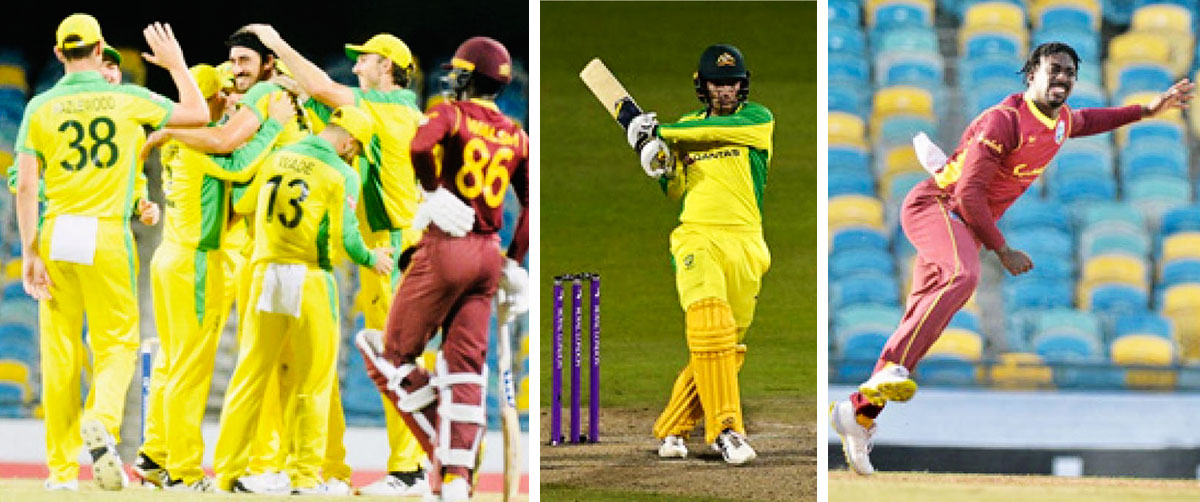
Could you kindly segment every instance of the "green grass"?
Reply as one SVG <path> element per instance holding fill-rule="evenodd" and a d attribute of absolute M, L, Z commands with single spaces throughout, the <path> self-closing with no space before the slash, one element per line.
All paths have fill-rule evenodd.
<path fill-rule="evenodd" d="M 694 496 L 679 496 L 630 491 L 586 489 L 554 484 L 542 484 L 540 491 L 541 497 L 545 500 L 552 500 L 560 502 L 696 502 L 731 502 L 735 499 Z"/>
<path fill-rule="evenodd" d="M 1060 478 L 1045 476 L 1016 476 L 910 473 L 884 473 L 865 478 L 843 472 L 830 474 L 829 502 L 849 502 L 867 500 L 887 500 L 891 502 L 933 502 L 948 501 L 999 502 L 1018 501 L 1029 502 L 1052 502 L 1074 500 L 1093 502 L 1147 502 L 1192 501 L 1200 499 L 1200 486 L 1193 480 L 1163 480 L 1108 478 Z"/>
<path fill-rule="evenodd" d="M 815 4 L 810 2 L 600 3 L 549 2 L 541 4 L 542 100 L 541 166 L 542 360 L 542 403 L 548 404 L 550 388 L 551 278 L 561 273 L 592 271 L 603 274 L 602 402 L 604 406 L 657 407 L 665 403 L 673 377 L 686 361 L 682 311 L 678 303 L 668 249 L 668 233 L 676 226 L 679 206 L 663 197 L 656 183 L 644 176 L 620 129 L 580 81 L 577 74 L 590 58 L 600 56 L 645 110 L 656 111 L 664 122 L 701 107 L 690 81 L 702 49 L 713 43 L 731 43 L 742 50 L 752 75 L 750 98 L 772 109 L 776 119 L 773 155 L 764 203 L 765 234 L 774 261 L 764 280 L 755 320 L 747 336 L 749 351 L 742 375 L 742 397 L 749 402 L 758 398 L 815 396 L 816 364 L 816 185 Z"/>

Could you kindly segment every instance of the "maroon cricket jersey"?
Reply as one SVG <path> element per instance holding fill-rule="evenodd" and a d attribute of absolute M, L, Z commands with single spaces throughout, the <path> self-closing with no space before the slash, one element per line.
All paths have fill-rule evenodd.
<path fill-rule="evenodd" d="M 522 212 L 507 254 L 515 260 L 522 261 L 528 249 L 528 137 L 519 125 L 500 111 L 490 100 L 472 99 L 467 101 L 449 101 L 439 104 L 428 111 L 412 142 L 411 151 L 415 175 L 425 190 L 432 191 L 441 185 L 471 206 L 475 212 L 474 233 L 494 234 L 503 227 L 503 201 L 509 185 L 513 186 L 522 205 Z M 432 149 L 439 144 L 443 147 L 440 171 Z"/>
<path fill-rule="evenodd" d="M 964 130 L 958 149 L 951 155 L 945 167 L 934 177 L 913 188 L 931 194 L 949 195 L 950 209 L 962 219 L 986 248 L 994 250 L 1004 247 L 1005 241 L 996 224 L 999 218 L 1048 166 L 1066 138 L 1102 133 L 1140 119 L 1143 113 L 1142 105 L 1072 110 L 1064 103 L 1056 119 L 1049 118 L 1021 94 L 1013 94 L 981 114 Z"/>

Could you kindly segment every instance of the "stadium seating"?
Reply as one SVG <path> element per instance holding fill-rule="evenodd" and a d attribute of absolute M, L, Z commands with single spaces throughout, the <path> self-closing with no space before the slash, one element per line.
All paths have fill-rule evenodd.
<path fill-rule="evenodd" d="M 835 198 L 831 198 L 829 202 L 829 227 L 831 232 L 844 226 L 865 226 L 881 230 L 884 229 L 882 205 L 880 201 L 871 197 L 861 196 L 841 196 Z"/>
<path fill-rule="evenodd" d="M 1166 338 L 1152 335 L 1130 334 L 1118 338 L 1112 343 L 1111 352 L 1114 363 L 1126 366 L 1170 366 L 1176 362 L 1176 349 L 1172 341 Z M 1176 373 L 1169 370 L 1161 370 L 1138 368 L 1136 369 L 1127 369 L 1125 373 L 1125 384 L 1132 388 L 1169 389 L 1175 387 Z"/>
<path fill-rule="evenodd" d="M 988 377 L 991 384 L 997 388 L 1008 389 L 1034 389 L 1049 388 L 1053 386 L 1053 373 L 1038 354 L 1019 352 L 1008 352 L 999 355 L 997 363 L 989 368 Z"/>

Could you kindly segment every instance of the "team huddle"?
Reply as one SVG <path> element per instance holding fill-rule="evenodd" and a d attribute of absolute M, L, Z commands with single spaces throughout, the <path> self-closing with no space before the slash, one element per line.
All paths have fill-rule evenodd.
<path fill-rule="evenodd" d="M 79 447 L 90 451 L 96 484 L 117 491 L 129 483 L 115 447 L 139 343 L 136 254 L 128 221 L 136 214 L 145 225 L 163 221 L 163 238 L 151 261 L 151 292 L 160 347 L 154 361 L 143 442 L 133 468 L 144 482 L 167 489 L 285 494 L 348 494 L 353 492 L 342 439 L 345 427 L 337 376 L 340 316 L 334 266 L 347 258 L 359 267 L 359 299 L 367 327 L 354 340 L 385 403 L 389 443 L 388 476 L 361 491 L 375 494 L 430 495 L 441 500 L 468 500 L 472 493 L 486 417 L 484 398 L 488 330 L 494 296 L 508 317 L 526 311 L 527 273 L 518 265 L 528 252 L 528 137 L 493 102 L 513 76 L 510 55 L 501 43 L 482 36 L 461 44 L 448 67 L 449 97 L 422 113 L 409 86 L 416 64 L 403 40 L 379 33 L 362 45 L 346 44 L 360 87 L 343 86 L 297 52 L 270 25 L 249 25 L 228 37 L 229 60 L 218 66 L 187 66 L 169 25 L 153 24 L 143 32 L 151 52 L 143 57 L 168 71 L 180 95 L 177 103 L 135 85 L 123 85 L 97 21 L 84 13 L 61 21 L 54 49 L 66 72 L 55 86 L 30 100 L 18 134 L 15 182 L 25 290 L 39 302 L 49 490 L 77 488 Z M 215 480 L 205 477 L 201 426 L 221 331 L 231 310 L 237 315 L 238 356 L 224 399 L 214 458 Z M 503 202 L 510 184 L 524 208 L 507 251 L 499 248 Z M 148 197 L 141 163 L 156 151 L 161 158 L 164 203 L 160 206 Z M 80 373 L 88 353 L 81 338 L 85 317 L 94 366 L 91 391 L 81 414 Z M 434 368 L 425 368 L 420 357 L 439 330 L 443 336 Z"/>

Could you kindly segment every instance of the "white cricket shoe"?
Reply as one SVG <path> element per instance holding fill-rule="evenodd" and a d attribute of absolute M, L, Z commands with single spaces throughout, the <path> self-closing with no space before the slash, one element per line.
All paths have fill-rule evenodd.
<path fill-rule="evenodd" d="M 213 481 L 207 477 L 203 477 L 187 485 L 182 479 L 170 480 L 163 489 L 170 491 L 182 491 L 203 492 L 207 493 L 216 491 Z"/>
<path fill-rule="evenodd" d="M 857 421 L 853 404 L 846 401 L 832 403 L 830 409 L 830 423 L 841 439 L 845 458 L 852 470 L 861 475 L 871 475 L 874 471 L 869 456 L 872 445 L 871 439 L 877 429 L 874 423 L 868 428 L 863 426 Z"/>
<path fill-rule="evenodd" d="M 451 481 L 442 485 L 441 498 L 441 502 L 468 502 L 470 499 L 470 494 L 471 488 L 466 478 L 461 477 L 457 477 Z"/>
<path fill-rule="evenodd" d="M 402 496 L 414 496 L 428 494 L 429 488 L 423 469 L 412 472 L 391 472 L 384 477 L 360 489 L 359 493 L 363 495 Z"/>
<path fill-rule="evenodd" d="M 687 447 L 683 438 L 675 435 L 667 435 L 662 441 L 658 450 L 658 454 L 660 458 L 686 458 L 688 453 Z"/>
<path fill-rule="evenodd" d="M 739 465 L 744 464 L 756 458 L 757 454 L 749 444 L 744 436 L 731 429 L 724 429 L 712 445 L 713 449 L 721 453 L 726 463 L 733 465 Z"/>
<path fill-rule="evenodd" d="M 335 478 L 313 487 L 302 487 L 294 488 L 291 492 L 292 495 L 306 495 L 329 496 L 347 496 L 352 495 L 352 489 L 346 482 Z"/>
<path fill-rule="evenodd" d="M 288 495 L 292 493 L 292 487 L 290 481 L 286 473 L 278 472 L 269 472 L 256 475 L 239 477 L 235 482 L 233 492 L 252 493 L 275 495 Z"/>
<path fill-rule="evenodd" d="M 93 477 L 95 481 L 102 489 L 112 491 L 121 490 L 128 485 L 128 478 L 121 460 L 118 454 L 115 441 L 113 437 L 99 420 L 92 419 L 81 425 L 81 435 L 85 446 L 90 453 L 93 460 Z"/>
<path fill-rule="evenodd" d="M 865 382 L 858 387 L 859 393 L 875 406 L 883 406 L 888 401 L 904 402 L 910 400 L 917 390 L 917 383 L 910 378 L 908 370 L 903 366 L 893 363 L 889 363 L 882 369 L 873 375 Z"/>
<path fill-rule="evenodd" d="M 78 491 L 78 480 L 71 480 L 63 482 L 55 482 L 50 479 L 46 479 L 44 483 L 44 489 L 48 491 Z"/>

